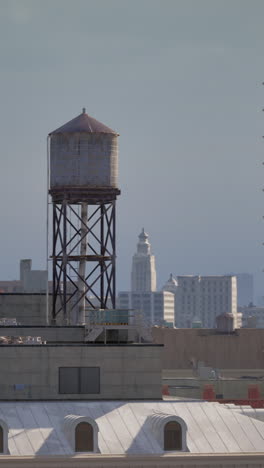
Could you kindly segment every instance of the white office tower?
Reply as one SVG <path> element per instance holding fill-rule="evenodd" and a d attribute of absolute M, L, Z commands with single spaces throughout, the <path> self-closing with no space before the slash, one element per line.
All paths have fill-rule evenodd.
<path fill-rule="evenodd" d="M 139 313 L 143 318 L 146 325 L 166 325 L 174 328 L 174 294 L 168 291 L 150 292 L 134 292 L 124 291 L 118 293 L 118 308 L 123 309 L 129 309 L 132 311 L 130 315 L 136 317 Z"/>
<path fill-rule="evenodd" d="M 161 325 L 166 324 L 169 326 L 174 326 L 174 294 L 169 291 L 156 291 L 156 279 L 155 256 L 151 254 L 151 247 L 148 239 L 148 235 L 143 228 L 139 236 L 139 240 L 137 246 L 137 252 L 133 255 L 131 278 L 131 291 L 123 291 L 118 293 L 118 307 L 122 309 L 131 309 L 136 317 L 139 313 L 143 318 L 147 325 Z"/>
<path fill-rule="evenodd" d="M 137 245 L 137 252 L 133 255 L 131 278 L 131 292 L 152 292 L 156 291 L 156 275 L 155 260 L 155 256 L 151 254 L 150 248 L 150 244 L 148 240 L 148 235 L 143 228 L 139 236 L 139 241 Z"/>
<path fill-rule="evenodd" d="M 174 296 L 174 315 L 173 322 L 175 326 L 176 310 L 176 297 L 178 285 L 177 280 L 172 276 L 174 275 L 170 274 L 170 277 L 162 288 L 162 291 L 172 293 Z"/>
<path fill-rule="evenodd" d="M 234 327 L 238 329 L 241 325 L 241 318 L 237 311 L 237 285 L 235 276 L 177 276 L 178 283 L 177 292 L 175 296 L 175 313 L 176 311 L 175 321 L 176 327 L 183 328 L 192 328 L 199 318 L 202 327 L 207 328 L 216 328 L 216 317 L 222 314 L 233 314 L 234 318 Z"/>

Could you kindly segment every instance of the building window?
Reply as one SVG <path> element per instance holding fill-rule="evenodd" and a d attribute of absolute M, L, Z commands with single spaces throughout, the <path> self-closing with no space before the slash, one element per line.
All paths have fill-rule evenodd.
<path fill-rule="evenodd" d="M 59 367 L 59 394 L 100 394 L 100 367 Z"/>
<path fill-rule="evenodd" d="M 178 422 L 174 421 L 170 421 L 165 425 L 164 430 L 164 451 L 177 451 L 177 450 L 181 451 L 182 449 L 182 430 L 181 426 Z"/>
<path fill-rule="evenodd" d="M 93 452 L 94 450 L 93 432 L 93 428 L 90 423 L 85 422 L 81 422 L 76 426 L 75 431 L 75 451 L 78 452 Z"/>

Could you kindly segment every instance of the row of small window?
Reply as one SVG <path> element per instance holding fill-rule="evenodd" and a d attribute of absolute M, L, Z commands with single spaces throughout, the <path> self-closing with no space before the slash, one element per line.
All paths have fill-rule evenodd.
<path fill-rule="evenodd" d="M 182 428 L 180 423 L 176 421 L 171 421 L 164 425 L 163 450 L 166 451 L 180 451 L 183 449 L 182 436 Z M 94 450 L 93 429 L 91 425 L 85 422 L 77 424 L 75 431 L 75 452 L 86 452 Z"/>
<path fill-rule="evenodd" d="M 81 422 L 75 426 L 75 452 L 95 452 L 95 445 L 94 434 L 94 430 L 91 424 L 87 422 Z M 174 421 L 170 421 L 165 425 L 164 430 L 164 451 L 182 451 L 182 430 L 181 426 L 178 422 Z M 7 434 L 4 434 L 4 429 L 0 425 L 0 453 L 8 453 L 7 440 Z M 6 438 L 3 437 L 6 435 Z"/>

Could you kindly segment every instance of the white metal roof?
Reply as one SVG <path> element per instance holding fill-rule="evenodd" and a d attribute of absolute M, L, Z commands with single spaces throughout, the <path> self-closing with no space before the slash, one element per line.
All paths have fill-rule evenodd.
<path fill-rule="evenodd" d="M 162 447 L 149 429 L 147 421 L 153 413 L 161 413 L 169 415 L 176 415 L 184 420 L 187 426 L 187 446 L 190 453 L 198 453 L 264 452 L 264 422 L 241 413 L 237 409 L 216 403 L 189 400 L 167 401 L 93 401 L 23 402 L 0 402 L 0 418 L 9 426 L 8 443 L 10 455 L 60 455 L 73 454 L 73 450 L 66 436 L 64 429 L 64 418 L 68 415 L 75 415 L 94 419 L 99 427 L 98 442 L 100 454 L 154 454 L 163 453 Z"/>

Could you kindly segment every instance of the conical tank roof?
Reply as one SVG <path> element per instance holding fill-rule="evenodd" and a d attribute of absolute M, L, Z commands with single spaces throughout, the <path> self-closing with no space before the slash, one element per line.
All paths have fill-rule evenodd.
<path fill-rule="evenodd" d="M 118 133 L 90 116 L 86 112 L 84 107 L 82 113 L 62 126 L 53 131 L 48 134 L 51 135 L 62 133 L 100 133 L 118 135 Z"/>

